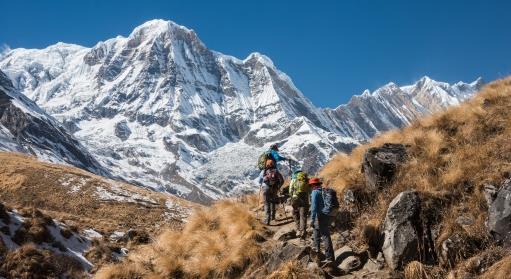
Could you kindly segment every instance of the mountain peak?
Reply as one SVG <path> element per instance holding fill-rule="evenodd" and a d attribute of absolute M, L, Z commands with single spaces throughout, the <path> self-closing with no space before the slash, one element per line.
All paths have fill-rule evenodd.
<path fill-rule="evenodd" d="M 197 35 L 193 30 L 169 20 L 156 19 L 150 20 L 138 26 L 133 30 L 129 36 L 132 39 L 141 37 L 146 38 L 151 38 L 165 33 L 170 34 L 180 34 L 185 35 L 192 38 L 197 39 Z"/>
<path fill-rule="evenodd" d="M 250 54 L 249 55 L 244 61 L 245 62 L 252 61 L 256 61 L 266 66 L 271 68 L 275 68 L 273 61 L 267 56 L 258 52 L 254 52 Z"/>

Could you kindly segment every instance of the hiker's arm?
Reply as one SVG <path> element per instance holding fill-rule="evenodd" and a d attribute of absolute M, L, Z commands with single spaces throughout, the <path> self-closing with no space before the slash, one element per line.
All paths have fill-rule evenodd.
<path fill-rule="evenodd" d="M 313 225 L 317 216 L 317 211 L 319 207 L 318 203 L 319 201 L 317 197 L 317 191 L 313 191 L 311 197 L 311 221 Z"/>
<path fill-rule="evenodd" d="M 260 186 L 263 182 L 264 174 L 264 170 L 260 172 L 258 179 Z"/>
<path fill-rule="evenodd" d="M 277 151 L 273 150 L 272 151 L 272 155 L 275 160 L 275 161 L 279 162 L 280 161 L 284 161 L 288 160 L 288 159 L 280 155 Z"/>

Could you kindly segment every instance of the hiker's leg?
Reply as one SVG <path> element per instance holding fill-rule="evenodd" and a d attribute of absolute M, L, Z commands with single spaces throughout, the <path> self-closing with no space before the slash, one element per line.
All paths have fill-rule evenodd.
<path fill-rule="evenodd" d="M 325 254 L 326 260 L 334 262 L 335 260 L 332 241 L 331 240 L 329 224 L 330 226 L 330 217 L 326 215 L 321 215 L 319 218 L 319 224 L 321 236 L 325 249 Z"/>
<path fill-rule="evenodd" d="M 313 238 L 314 242 L 313 248 L 319 255 L 321 244 L 321 234 L 319 225 L 317 221 L 317 219 L 314 224 L 313 234 Z"/>
<path fill-rule="evenodd" d="M 273 200 L 271 203 L 271 220 L 275 220 L 276 219 L 276 215 L 277 203 Z"/>
<path fill-rule="evenodd" d="M 268 224 L 270 223 L 271 213 L 271 200 L 269 188 L 267 186 L 263 186 L 263 195 L 264 203 L 265 219 L 265 223 Z"/>
<path fill-rule="evenodd" d="M 302 235 L 305 235 L 307 223 L 307 208 L 303 206 L 302 206 L 300 207 L 299 208 L 299 214 L 300 222 L 299 220 L 300 225 L 299 230 L 302 231 Z"/>
<path fill-rule="evenodd" d="M 300 229 L 300 213 L 298 205 L 297 207 L 293 202 L 292 206 L 293 210 L 293 219 L 296 227 L 297 233 Z"/>

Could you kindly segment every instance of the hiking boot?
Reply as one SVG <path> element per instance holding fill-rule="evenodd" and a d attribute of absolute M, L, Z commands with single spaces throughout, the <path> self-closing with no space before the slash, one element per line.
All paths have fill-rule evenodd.
<path fill-rule="evenodd" d="M 320 266 L 321 268 L 321 262 L 320 253 L 317 251 L 313 249 L 311 251 L 310 257 L 311 255 L 311 260 L 317 264 L 319 268 Z"/>

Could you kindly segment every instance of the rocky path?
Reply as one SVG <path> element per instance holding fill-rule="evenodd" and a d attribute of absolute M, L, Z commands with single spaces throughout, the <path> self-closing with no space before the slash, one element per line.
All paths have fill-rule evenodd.
<path fill-rule="evenodd" d="M 403 278 L 401 274 L 392 271 L 385 267 L 383 256 L 381 254 L 375 259 L 370 259 L 366 250 L 358 254 L 353 247 L 346 245 L 341 245 L 338 239 L 342 237 L 343 232 L 335 231 L 332 234 L 335 252 L 335 268 L 331 270 L 321 268 L 313 259 L 312 250 L 312 228 L 307 228 L 308 236 L 304 241 L 296 236 L 295 226 L 292 216 L 292 209 L 289 205 L 285 207 L 285 213 L 283 207 L 279 206 L 277 212 L 276 220 L 269 225 L 265 227 L 268 233 L 271 237 L 267 242 L 268 259 L 263 266 L 248 276 L 248 278 L 258 278 L 270 274 L 281 267 L 285 263 L 294 261 L 297 265 L 301 266 L 307 274 L 300 274 L 309 278 L 339 278 L 343 279 L 368 278 Z M 257 215 L 261 222 L 264 217 L 264 213 L 261 209 Z"/>

